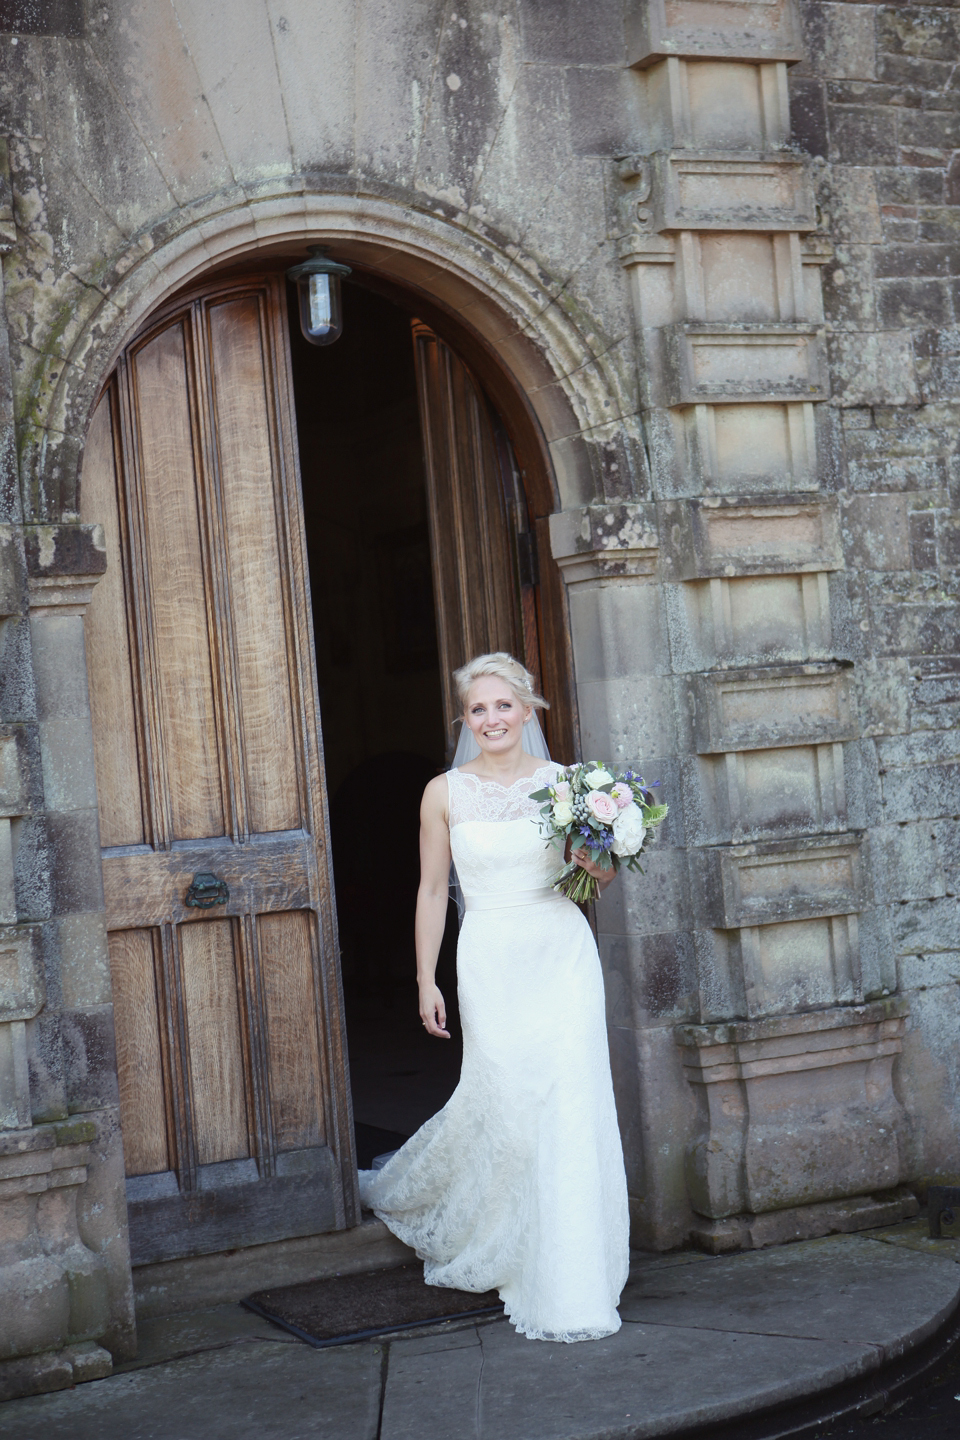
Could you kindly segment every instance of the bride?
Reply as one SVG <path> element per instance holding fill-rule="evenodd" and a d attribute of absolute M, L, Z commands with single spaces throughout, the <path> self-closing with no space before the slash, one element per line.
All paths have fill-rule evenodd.
<path fill-rule="evenodd" d="M 415 920 L 421 1021 L 431 1035 L 448 1039 L 444 999 L 434 979 L 444 929 L 452 855 L 465 907 L 457 955 L 463 1058 L 460 1082 L 452 1097 L 379 1171 L 360 1171 L 361 1200 L 425 1261 L 425 1282 L 475 1292 L 499 1289 L 508 1316 L 521 1334 L 544 1340 L 580 1341 L 612 1334 L 621 1326 L 616 1307 L 628 1271 L 628 1218 L 626 1184 L 610 1074 L 601 968 L 591 929 L 576 905 L 550 888 L 563 862 L 538 832 L 539 807 L 529 794 L 549 784 L 560 767 L 525 750 L 525 726 L 546 753 L 533 711 L 544 706 L 527 669 L 503 652 L 476 657 L 454 675 L 463 710 L 461 746 L 472 737 L 474 758 L 429 782 L 421 806 L 421 879 Z M 576 857 L 605 886 L 613 876 Z"/>

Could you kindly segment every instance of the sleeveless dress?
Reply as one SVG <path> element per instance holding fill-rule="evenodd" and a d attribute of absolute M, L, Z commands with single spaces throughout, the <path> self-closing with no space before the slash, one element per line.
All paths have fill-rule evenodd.
<path fill-rule="evenodd" d="M 530 792 L 551 783 L 558 767 L 551 763 L 508 787 L 455 769 L 448 773 L 451 850 L 466 904 L 457 955 L 463 1057 L 460 1083 L 449 1101 L 378 1171 L 360 1171 L 361 1200 L 423 1259 L 426 1283 L 476 1292 L 498 1289 L 508 1316 L 521 1334 L 544 1340 L 579 1341 L 609 1335 L 621 1327 L 616 1308 L 629 1268 L 627 1188 L 610 1073 L 602 972 L 591 928 L 575 904 L 548 888 L 562 867 L 558 851 L 543 840 Z"/>

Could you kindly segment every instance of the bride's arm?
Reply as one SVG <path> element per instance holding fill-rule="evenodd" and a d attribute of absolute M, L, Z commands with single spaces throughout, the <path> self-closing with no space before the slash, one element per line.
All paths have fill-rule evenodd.
<path fill-rule="evenodd" d="M 415 928 L 420 1016 L 429 1034 L 448 1039 L 444 998 L 435 982 L 435 972 L 446 921 L 451 854 L 447 812 L 447 784 L 445 775 L 433 779 L 426 788 L 421 807 L 420 847 L 421 877 L 418 893 Z"/>

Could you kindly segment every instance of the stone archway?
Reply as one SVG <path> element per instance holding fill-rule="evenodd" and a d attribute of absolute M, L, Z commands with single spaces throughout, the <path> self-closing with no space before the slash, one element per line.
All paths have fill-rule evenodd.
<path fill-rule="evenodd" d="M 51 521 L 75 515 L 84 438 L 99 393 L 125 343 L 166 299 L 210 271 L 268 256 L 300 256 L 308 243 L 327 242 L 347 261 L 390 285 L 420 294 L 437 316 L 453 326 L 471 364 L 484 366 L 484 380 L 499 405 L 525 424 L 554 490 L 554 509 L 586 503 L 600 490 L 600 437 L 614 416 L 632 412 L 615 369 L 605 356 L 606 342 L 584 332 L 551 291 L 535 262 L 501 237 L 470 229 L 393 200 L 360 195 L 291 194 L 278 187 L 255 197 L 218 196 L 193 210 L 189 226 L 167 239 L 143 235 L 113 267 L 118 280 L 95 309 L 63 324 L 66 358 L 39 361 L 28 402 L 32 420 L 24 445 L 25 470 L 34 474 L 29 497 L 30 519 Z"/>

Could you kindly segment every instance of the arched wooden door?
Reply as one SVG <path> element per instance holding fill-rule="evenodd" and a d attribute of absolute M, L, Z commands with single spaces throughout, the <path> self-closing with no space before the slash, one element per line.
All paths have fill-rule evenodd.
<path fill-rule="evenodd" d="M 105 525 L 110 564 L 88 612 L 87 633 L 124 1142 L 134 1264 L 343 1227 L 358 1218 L 314 664 L 282 277 L 267 276 L 212 288 L 159 316 L 125 353 L 92 421 L 82 476 L 82 517 Z"/>

